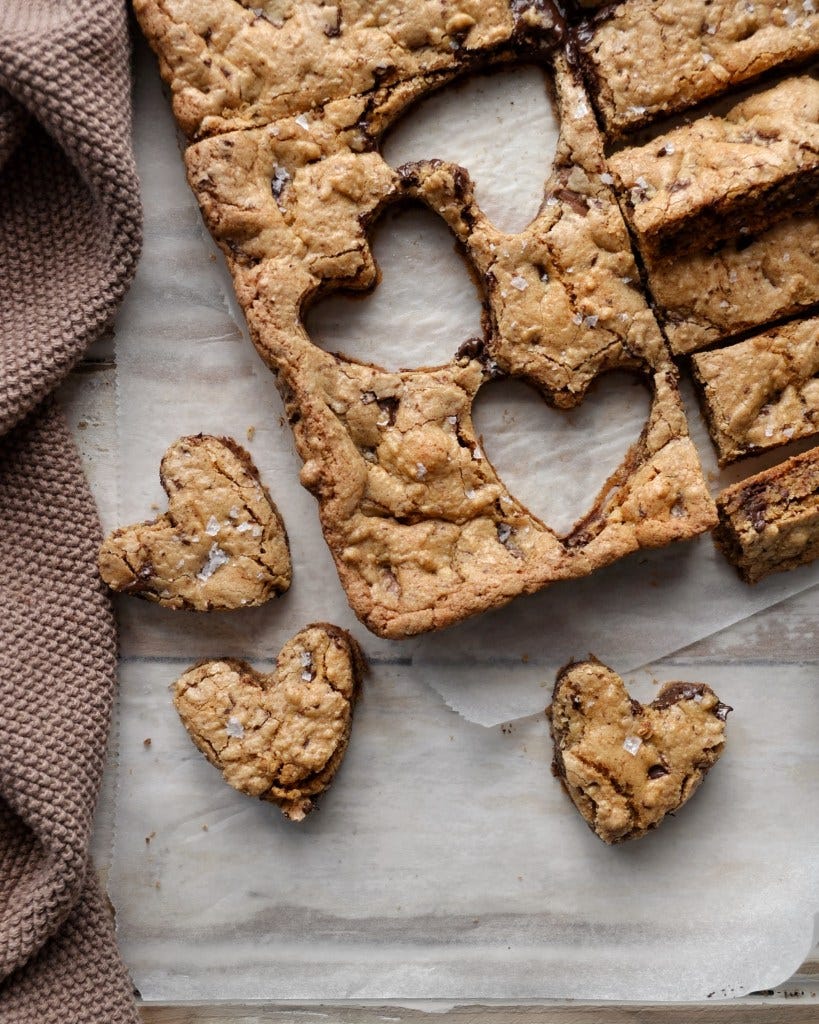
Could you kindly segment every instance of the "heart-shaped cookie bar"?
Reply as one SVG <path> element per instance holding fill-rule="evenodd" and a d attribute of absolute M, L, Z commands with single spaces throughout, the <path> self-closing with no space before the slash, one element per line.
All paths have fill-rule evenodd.
<path fill-rule="evenodd" d="M 163 455 L 159 477 L 169 499 L 168 511 L 156 519 L 113 531 L 105 540 L 98 555 L 100 576 L 113 590 L 133 594 L 170 608 L 207 611 L 260 605 L 291 586 L 291 563 L 285 526 L 248 453 L 231 439 L 199 435 L 179 438 Z"/>
<path fill-rule="evenodd" d="M 638 837 L 658 826 L 666 814 L 675 811 L 689 799 L 724 750 L 725 722 L 729 709 L 705 683 L 666 683 L 652 703 L 645 706 L 630 698 L 620 677 L 598 661 L 591 660 L 567 666 L 558 676 L 548 714 L 555 748 L 553 769 L 582 816 L 601 839 L 610 844 Z"/>
<path fill-rule="evenodd" d="M 277 659 L 276 670 L 268 675 L 258 674 L 246 663 L 235 660 L 206 661 L 184 673 L 174 684 L 174 704 L 193 742 L 232 787 L 246 794 L 275 803 L 290 820 L 302 820 L 313 807 L 317 797 L 328 788 L 341 764 L 349 739 L 353 709 L 366 663 L 357 642 L 342 629 L 323 622 L 308 626 L 285 644 Z"/>

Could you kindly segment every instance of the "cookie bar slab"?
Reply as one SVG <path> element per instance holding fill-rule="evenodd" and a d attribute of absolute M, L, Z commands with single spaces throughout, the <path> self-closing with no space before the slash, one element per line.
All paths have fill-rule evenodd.
<path fill-rule="evenodd" d="M 700 389 L 701 401 L 721 465 L 819 432 L 819 317 L 790 323 L 731 346 L 692 357 L 692 373 Z"/>
<path fill-rule="evenodd" d="M 233 660 L 206 661 L 186 672 L 174 683 L 174 702 L 181 719 L 195 745 L 223 775 L 228 784 L 242 793 L 277 804 L 288 819 L 300 821 L 312 810 L 319 795 L 327 789 L 337 773 L 349 741 L 354 706 L 365 669 L 364 658 L 356 641 L 345 631 L 328 623 L 315 623 L 304 629 L 282 647 L 273 674 L 259 674 L 244 662 Z"/>
<path fill-rule="evenodd" d="M 589 827 L 608 845 L 643 836 L 688 801 L 723 752 L 725 741 L 725 720 L 731 708 L 721 703 L 711 688 L 703 683 L 666 683 L 653 702 L 645 706 L 630 698 L 621 677 L 595 659 L 569 665 L 558 675 L 548 713 L 554 745 L 553 771 Z"/>
<path fill-rule="evenodd" d="M 307 112 L 330 101 L 419 80 L 418 93 L 425 91 L 427 78 L 445 79 L 470 62 L 483 62 L 513 48 L 532 32 L 562 31 L 562 18 L 550 3 L 510 3 L 505 0 L 351 0 L 328 3 L 322 0 L 134 0 L 133 6 L 143 32 L 159 58 L 162 77 L 171 89 L 174 113 L 184 132 L 192 139 L 258 125 Z"/>
<path fill-rule="evenodd" d="M 819 448 L 815 448 L 725 489 L 718 497 L 719 524 L 713 533 L 716 543 L 747 583 L 755 583 L 772 573 L 788 570 L 810 562 L 819 556 Z"/>
<path fill-rule="evenodd" d="M 684 255 L 656 258 L 648 255 L 644 261 L 650 291 L 669 344 L 675 354 L 690 353 L 749 329 L 762 327 L 779 318 L 801 313 L 819 304 L 819 211 L 814 209 L 791 217 L 752 237 L 747 235 Z"/>
<path fill-rule="evenodd" d="M 290 588 L 291 563 L 285 526 L 248 453 L 231 438 L 197 435 L 179 438 L 166 452 L 160 465 L 160 480 L 169 498 L 169 511 L 154 520 L 114 530 L 103 542 L 99 556 L 100 575 L 112 590 L 146 599 L 172 609 L 204 611 L 258 606 Z"/>
<path fill-rule="evenodd" d="M 189 179 L 209 228 L 226 256 L 255 346 L 277 375 L 303 464 L 301 481 L 317 497 L 323 530 L 351 605 L 366 626 L 381 636 L 398 638 L 445 626 L 555 581 L 581 576 L 641 547 L 664 545 L 711 529 L 716 516 L 687 427 L 672 363 L 643 294 L 617 197 L 607 183 L 602 141 L 582 86 L 561 55 L 554 57 L 562 129 L 541 212 L 523 233 L 508 236 L 494 228 L 476 204 L 468 172 L 455 165 L 431 159 L 391 169 L 377 151 L 378 136 L 403 110 L 410 94 L 391 91 L 331 103 L 307 117 L 200 141 L 185 152 Z M 304 331 L 302 311 L 318 295 L 336 288 L 365 290 L 379 279 L 366 232 L 386 205 L 420 200 L 447 223 L 483 286 L 486 336 L 461 346 L 453 338 L 453 357 L 445 366 L 388 372 L 317 348 Z M 570 407 L 585 399 L 596 377 L 618 368 L 640 376 L 653 397 L 648 421 L 622 462 L 569 533 L 561 537 L 507 492 L 471 424 L 472 402 L 485 381 L 504 374 L 528 380 L 555 406 Z"/>
<path fill-rule="evenodd" d="M 739 234 L 752 234 L 784 218 L 791 212 L 814 202 L 819 186 L 819 79 L 806 75 L 788 79 L 737 104 L 725 116 L 706 116 L 668 132 L 645 145 L 623 149 L 610 157 L 609 164 L 623 199 L 624 208 L 642 252 L 659 255 L 676 256 L 702 247 L 704 239 L 713 242 Z"/>
<path fill-rule="evenodd" d="M 755 0 L 747 3 L 727 0 L 624 0 L 610 6 L 578 29 L 579 47 L 591 91 L 608 132 L 613 139 L 663 116 L 684 110 L 748 81 L 777 66 L 807 61 L 819 54 L 819 13 L 812 3 L 803 4 L 801 0 Z"/>

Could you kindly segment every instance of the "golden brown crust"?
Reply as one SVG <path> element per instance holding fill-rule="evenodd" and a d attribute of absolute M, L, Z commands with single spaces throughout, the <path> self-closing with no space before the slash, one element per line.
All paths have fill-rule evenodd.
<path fill-rule="evenodd" d="M 344 630 L 326 623 L 313 623 L 287 642 L 279 653 L 275 672 L 266 675 L 257 673 L 246 663 L 230 659 L 203 662 L 183 674 L 174 684 L 174 703 L 185 727 L 196 746 L 223 775 L 228 784 L 243 793 L 277 804 L 290 820 L 302 820 L 314 807 L 317 798 L 332 782 L 344 756 L 350 736 L 353 710 L 365 669 L 364 657 L 357 642 Z"/>
<path fill-rule="evenodd" d="M 608 131 L 615 137 L 664 115 L 691 107 L 781 65 L 810 60 L 819 53 L 819 16 L 812 3 L 759 0 L 740 4 L 733 0 L 660 0 L 621 0 L 580 30 L 580 43 L 590 74 L 592 90 Z"/>
<path fill-rule="evenodd" d="M 725 465 L 742 457 L 767 450 L 819 432 L 819 317 L 793 322 L 725 348 L 692 356 L 692 373 L 700 388 L 700 395 L 712 438 L 719 454 L 720 464 Z"/>
<path fill-rule="evenodd" d="M 401 110 L 404 99 L 386 90 L 381 96 L 335 101 L 307 116 L 199 142 L 186 151 L 189 180 L 211 231 L 227 257 L 255 344 L 277 374 L 304 464 L 301 481 L 318 497 L 323 528 L 352 607 L 371 630 L 395 638 L 443 626 L 556 580 L 586 574 L 642 546 L 656 546 L 696 535 L 714 524 L 714 512 L 687 429 L 676 385 L 676 375 L 639 285 L 625 227 L 606 174 L 600 137 L 582 90 L 562 58 L 555 58 L 562 129 L 555 166 L 537 219 L 519 236 L 504 235 L 491 225 L 474 202 L 469 175 L 457 166 L 432 160 L 393 170 L 379 157 L 375 139 Z M 386 204 L 418 198 L 445 219 L 485 285 L 488 336 L 441 367 L 391 373 L 321 351 L 311 343 L 302 326 L 302 309 L 319 293 L 335 287 L 368 288 L 377 278 L 365 228 Z M 560 408 L 577 404 L 598 375 L 619 368 L 640 374 L 653 393 L 647 427 L 584 517 L 566 537 L 559 537 L 508 493 L 480 447 L 471 422 L 471 403 L 482 384 L 498 372 L 524 377 Z"/>
<path fill-rule="evenodd" d="M 690 798 L 724 750 L 726 718 L 730 708 L 720 702 L 711 688 L 701 683 L 666 683 L 652 703 L 644 706 L 629 697 L 621 677 L 595 659 L 568 665 L 558 676 L 548 714 L 554 745 L 554 770 L 575 806 L 595 833 L 609 845 L 638 837 L 657 827 L 667 814 L 675 812 Z"/>
<path fill-rule="evenodd" d="M 178 439 L 164 454 L 159 477 L 169 499 L 168 512 L 151 521 L 116 529 L 104 540 L 99 553 L 99 571 L 104 581 L 115 591 L 132 594 L 173 609 L 204 611 L 257 606 L 290 588 L 291 563 L 285 526 L 248 453 L 232 439 L 197 435 Z"/>
<path fill-rule="evenodd" d="M 718 497 L 719 524 L 713 534 L 716 543 L 747 583 L 755 583 L 771 573 L 793 569 L 819 557 L 819 447 L 809 451 L 727 488 Z"/>

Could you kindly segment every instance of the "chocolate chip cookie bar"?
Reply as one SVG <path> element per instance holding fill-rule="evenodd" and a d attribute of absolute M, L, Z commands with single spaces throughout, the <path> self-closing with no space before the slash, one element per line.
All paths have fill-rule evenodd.
<path fill-rule="evenodd" d="M 624 200 L 624 209 L 642 252 L 659 256 L 677 256 L 701 247 L 704 237 L 711 243 L 766 228 L 801 207 L 813 205 L 819 185 L 819 78 L 806 75 L 789 78 L 736 104 L 723 116 L 707 115 L 671 131 L 642 146 L 625 148 L 610 157 L 609 166 Z"/>
<path fill-rule="evenodd" d="M 692 373 L 700 389 L 702 405 L 722 466 L 742 457 L 761 452 L 819 432 L 819 318 L 814 318 L 793 322 L 726 348 L 692 356 Z"/>
<path fill-rule="evenodd" d="M 340 766 L 349 742 L 354 706 L 366 665 L 357 642 L 346 632 L 326 623 L 315 623 L 300 632 L 281 648 L 274 673 L 262 675 L 240 660 L 206 661 L 183 674 L 174 684 L 174 702 L 181 719 L 195 745 L 222 774 L 230 786 L 248 795 L 277 804 L 288 819 L 300 821 L 312 810 L 318 797 L 330 786 Z"/>
<path fill-rule="evenodd" d="M 562 127 L 556 160 L 539 214 L 523 233 L 508 236 L 494 228 L 476 203 L 466 170 L 434 159 L 391 169 L 377 151 L 378 138 L 401 110 L 394 92 L 344 100 L 264 128 L 224 134 L 192 145 L 186 152 L 188 175 L 208 226 L 225 253 L 253 340 L 277 375 L 304 464 L 301 481 L 317 496 L 323 530 L 354 611 L 377 634 L 396 638 L 443 626 L 557 580 L 584 575 L 639 547 L 665 544 L 707 530 L 716 521 L 677 391 L 676 374 L 643 294 L 617 199 L 607 181 L 600 135 L 581 85 L 561 54 L 554 54 L 555 79 Z M 445 366 L 389 372 L 317 348 L 304 331 L 301 312 L 315 295 L 336 287 L 366 289 L 378 281 L 366 231 L 382 208 L 418 199 L 446 221 L 480 280 L 487 308 L 485 337 L 460 347 Z M 578 404 L 601 373 L 618 368 L 632 371 L 646 382 L 653 399 L 646 428 L 580 521 L 563 537 L 532 515 L 500 481 L 472 426 L 471 405 L 482 384 L 502 373 L 523 377 L 559 408 Z"/>
<path fill-rule="evenodd" d="M 731 708 L 721 702 L 710 687 L 701 683 L 666 683 L 653 702 L 645 706 L 630 698 L 620 677 L 598 661 L 590 660 L 569 665 L 557 677 L 551 706 L 547 709 L 554 745 L 553 771 L 589 827 L 608 845 L 643 836 L 688 801 L 723 752 L 725 741 L 725 721 Z"/>
<path fill-rule="evenodd" d="M 625 0 L 608 6 L 578 29 L 579 49 L 591 91 L 608 133 L 614 138 L 650 122 L 715 97 L 778 66 L 807 61 L 819 54 L 819 7 L 811 0 L 754 0 L 750 2 L 720 0 Z"/>
<path fill-rule="evenodd" d="M 793 216 L 756 235 L 744 235 L 685 255 L 655 258 L 649 254 L 644 259 L 649 288 L 671 349 L 676 354 L 690 353 L 749 329 L 762 327 L 778 318 L 800 313 L 819 303 L 819 211 L 814 209 Z"/>
<path fill-rule="evenodd" d="M 747 583 L 755 583 L 772 573 L 793 569 L 819 557 L 819 447 L 807 452 L 729 487 L 718 496 L 719 524 L 713 534 L 717 544 Z"/>
<path fill-rule="evenodd" d="M 186 132 L 201 138 L 185 152 L 188 176 L 210 231 L 224 252 L 255 344 L 276 376 L 304 465 L 301 482 L 317 496 L 323 531 L 353 609 L 373 632 L 397 638 L 443 626 L 557 580 L 582 576 L 636 549 L 692 537 L 714 525 L 715 514 L 686 425 L 673 366 L 644 295 L 591 106 L 566 47 L 566 26 L 548 2 L 430 6 L 424 2 L 344 6 L 337 32 L 302 32 L 299 54 L 286 41 L 318 7 L 310 1 L 265 7 L 264 24 L 232 0 L 208 0 L 193 13 L 179 0 L 140 0 L 135 9 L 161 61 Z M 550 66 L 562 128 L 542 207 L 525 231 L 511 236 L 496 229 L 478 206 L 467 170 L 435 159 L 390 168 L 378 151 L 382 135 L 420 97 L 465 68 L 529 56 Z M 303 312 L 316 297 L 338 288 L 365 291 L 379 282 L 367 234 L 385 207 L 419 201 L 445 220 L 480 286 L 485 309 L 483 337 L 454 347 L 446 365 L 389 372 L 316 347 L 304 329 Z M 474 431 L 470 408 L 481 386 L 500 374 L 524 378 L 555 406 L 568 409 L 583 400 L 599 376 L 617 368 L 641 378 L 653 398 L 646 426 L 582 518 L 563 536 L 535 517 L 504 487 Z M 238 92 L 214 91 L 219 60 L 230 73 L 233 56 L 250 77 Z M 425 27 L 409 47 L 405 27 L 417 17 Z M 173 12 L 173 28 L 156 29 Z M 231 29 L 220 34 L 212 16 Z M 383 76 L 370 74 L 383 61 Z"/>
<path fill-rule="evenodd" d="M 168 511 L 153 520 L 117 529 L 104 540 L 99 553 L 99 571 L 104 581 L 115 591 L 140 597 L 173 609 L 204 611 L 258 606 L 290 588 L 291 563 L 285 526 L 248 453 L 231 438 L 197 435 L 178 439 L 166 452 L 160 465 L 160 480 L 169 500 Z"/>

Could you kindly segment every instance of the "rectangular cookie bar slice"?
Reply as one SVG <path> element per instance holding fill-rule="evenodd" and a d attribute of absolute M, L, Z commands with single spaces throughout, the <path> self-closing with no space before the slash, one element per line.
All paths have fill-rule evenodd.
<path fill-rule="evenodd" d="M 723 116 L 708 115 L 673 130 L 644 145 L 625 149 L 609 158 L 609 166 L 622 199 L 625 212 L 643 252 L 664 255 L 678 255 L 700 248 L 705 238 L 711 242 L 767 227 L 814 201 L 819 185 L 819 80 L 807 75 L 788 79 L 737 104 Z"/>
<path fill-rule="evenodd" d="M 693 356 L 692 373 L 701 390 L 701 399 L 713 441 L 718 451 L 720 464 L 724 465 L 744 456 L 764 451 L 819 431 L 819 316 L 782 326 L 726 348 Z"/>
<path fill-rule="evenodd" d="M 752 3 L 727 0 L 626 0 L 602 11 L 579 30 L 579 47 L 589 85 L 609 135 L 617 137 L 661 117 L 684 109 L 718 95 L 777 66 L 810 60 L 819 53 L 819 5 L 801 0 L 756 0 Z"/>
<path fill-rule="evenodd" d="M 714 532 L 715 542 L 747 583 L 754 583 L 772 573 L 787 570 L 809 562 L 819 556 L 819 447 L 727 488 L 716 498 L 720 522 Z"/>
<path fill-rule="evenodd" d="M 656 311 L 663 325 L 669 345 L 675 354 L 690 353 L 750 329 L 763 327 L 774 320 L 800 313 L 819 303 L 819 209 L 805 213 L 799 213 L 753 237 L 744 236 L 680 257 L 648 257 L 644 263 Z"/>

